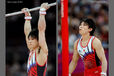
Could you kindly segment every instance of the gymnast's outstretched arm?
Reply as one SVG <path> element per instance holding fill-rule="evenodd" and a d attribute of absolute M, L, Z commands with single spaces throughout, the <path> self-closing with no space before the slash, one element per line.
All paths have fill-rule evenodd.
<path fill-rule="evenodd" d="M 25 17 L 24 29 L 24 33 L 26 37 L 27 48 L 28 47 L 30 50 L 28 43 L 28 36 L 31 30 L 31 21 L 30 23 L 31 19 L 31 15 L 29 11 L 28 12 L 28 8 L 23 8 L 22 11 L 23 13 L 24 11 Z"/>
<path fill-rule="evenodd" d="M 41 5 L 39 19 L 38 23 L 39 37 L 39 44 L 43 52 L 47 54 L 48 56 L 48 49 L 45 36 L 46 24 L 45 18 L 46 10 L 49 8 L 48 3 L 44 3 Z"/>

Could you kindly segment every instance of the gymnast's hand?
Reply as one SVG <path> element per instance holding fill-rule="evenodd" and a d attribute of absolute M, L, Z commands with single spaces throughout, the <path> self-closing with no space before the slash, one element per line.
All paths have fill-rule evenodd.
<path fill-rule="evenodd" d="M 22 11 L 25 15 L 26 18 L 28 16 L 31 17 L 31 15 L 28 8 L 23 8 Z"/>
<path fill-rule="evenodd" d="M 42 3 L 40 9 L 43 8 L 45 9 L 45 11 L 51 7 L 47 4 L 49 3 Z"/>

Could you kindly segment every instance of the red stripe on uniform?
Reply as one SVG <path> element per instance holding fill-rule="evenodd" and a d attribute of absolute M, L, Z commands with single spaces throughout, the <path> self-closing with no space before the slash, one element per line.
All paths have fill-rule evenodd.
<path fill-rule="evenodd" d="M 96 38 L 94 37 L 91 43 L 92 44 L 92 48 L 95 53 L 95 49 L 93 47 L 93 40 Z"/>
<path fill-rule="evenodd" d="M 47 66 L 44 71 L 43 76 L 47 76 L 46 75 Z"/>

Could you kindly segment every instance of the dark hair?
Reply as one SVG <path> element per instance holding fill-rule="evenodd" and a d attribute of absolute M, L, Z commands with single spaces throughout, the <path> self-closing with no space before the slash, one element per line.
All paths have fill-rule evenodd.
<path fill-rule="evenodd" d="M 33 38 L 37 39 L 38 41 L 39 34 L 38 29 L 34 29 L 29 33 L 28 38 L 31 36 Z M 40 53 L 40 51 L 41 47 L 39 45 L 38 53 Z"/>
<path fill-rule="evenodd" d="M 29 33 L 28 38 L 31 36 L 33 38 L 37 39 L 38 41 L 38 30 L 36 29 L 34 29 Z"/>
<path fill-rule="evenodd" d="M 91 36 L 95 34 L 94 33 L 96 28 L 95 22 L 91 19 L 89 18 L 85 18 L 81 20 L 80 24 L 83 22 L 87 24 L 89 27 L 90 28 L 92 28 L 92 31 L 90 33 Z"/>

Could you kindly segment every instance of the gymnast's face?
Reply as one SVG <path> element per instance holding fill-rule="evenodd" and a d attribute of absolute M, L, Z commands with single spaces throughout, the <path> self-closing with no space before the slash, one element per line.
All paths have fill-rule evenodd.
<path fill-rule="evenodd" d="M 92 29 L 93 28 L 89 28 L 89 26 L 84 22 L 82 22 L 79 27 L 79 32 L 82 36 L 83 35 L 90 33 L 90 32 Z"/>
<path fill-rule="evenodd" d="M 32 49 L 33 50 L 37 48 L 38 46 L 38 40 L 37 39 L 30 36 L 28 40 L 28 45 L 29 49 Z"/>

